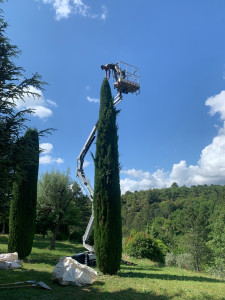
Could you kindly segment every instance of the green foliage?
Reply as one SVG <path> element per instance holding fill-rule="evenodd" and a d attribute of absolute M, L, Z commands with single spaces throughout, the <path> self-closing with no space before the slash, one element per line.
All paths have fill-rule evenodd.
<path fill-rule="evenodd" d="M 224 280 L 225 276 L 225 268 L 224 264 L 220 263 L 216 263 L 216 264 L 212 266 L 207 269 L 207 273 L 211 276 L 216 278 L 220 278 Z"/>
<path fill-rule="evenodd" d="M 180 268 L 188 269 L 193 270 L 194 270 L 194 258 L 192 254 L 188 253 L 183 253 L 185 254 L 181 254 L 177 255 L 176 260 L 176 265 Z"/>
<path fill-rule="evenodd" d="M 190 231 L 189 233 L 183 236 L 183 242 L 184 248 L 187 252 L 191 254 L 193 258 L 193 263 L 196 271 L 199 272 L 201 268 L 202 269 L 204 265 L 209 263 L 210 261 L 210 252 L 205 242 L 202 237 L 198 234 Z"/>
<path fill-rule="evenodd" d="M 165 265 L 170 267 L 175 266 L 176 266 L 176 255 L 173 253 L 167 253 L 165 257 Z"/>
<path fill-rule="evenodd" d="M 166 266 L 173 267 L 177 266 L 178 267 L 184 269 L 190 270 L 194 270 L 195 268 L 194 263 L 194 259 L 193 255 L 189 253 L 185 253 L 176 255 L 173 253 L 167 253 L 165 257 L 165 262 Z"/>
<path fill-rule="evenodd" d="M 12 185 L 15 173 L 14 170 L 16 163 L 15 159 L 18 151 L 18 145 L 17 140 L 23 133 L 26 128 L 27 114 L 33 113 L 30 109 L 21 111 L 15 111 L 16 100 L 25 98 L 23 96 L 34 96 L 39 97 L 41 96 L 28 87 L 34 87 L 41 90 L 44 82 L 41 82 L 41 77 L 36 73 L 30 78 L 25 78 L 24 69 L 15 65 L 14 60 L 19 56 L 20 52 L 17 46 L 11 44 L 11 41 L 6 37 L 6 32 L 8 25 L 4 20 L 3 16 L 3 12 L 0 8 L 0 222 L 5 226 L 9 213 L 10 202 L 12 191 Z"/>
<path fill-rule="evenodd" d="M 33 240 L 35 229 L 36 208 L 37 196 L 37 185 L 39 161 L 39 138 L 37 130 L 28 129 L 25 135 L 19 141 L 17 160 L 15 171 L 15 180 L 13 184 L 12 197 L 10 212 L 9 242 L 8 247 L 9 252 L 18 252 L 19 259 L 22 259 L 29 255 L 32 249 Z"/>
<path fill-rule="evenodd" d="M 115 274 L 120 269 L 120 265 L 122 250 L 121 208 L 120 189 L 119 178 L 118 145 L 118 141 L 116 121 L 116 115 L 117 113 L 113 105 L 113 101 L 109 84 L 106 78 L 103 81 L 101 88 L 100 107 L 95 160 L 94 158 L 95 166 L 94 202 L 94 242 L 98 268 L 105 274 Z"/>
<path fill-rule="evenodd" d="M 180 187 L 174 184 L 170 188 L 158 189 L 136 192 L 127 192 L 122 198 L 123 237 L 129 236 L 131 230 L 144 231 L 152 235 L 154 238 L 159 239 L 168 247 L 168 251 L 177 254 L 191 253 L 193 257 L 195 270 L 199 272 L 204 267 L 220 264 L 225 266 L 224 249 L 225 239 L 225 231 L 224 227 L 225 217 L 224 201 L 225 197 L 225 186 L 213 185 L 209 186 L 205 185 L 204 186 Z"/>
<path fill-rule="evenodd" d="M 166 255 L 167 251 L 168 251 L 168 247 L 159 239 L 154 239 L 154 240 L 157 244 L 158 248 L 161 250 L 164 255 Z"/>
<path fill-rule="evenodd" d="M 62 238 L 69 237 L 70 231 L 71 231 L 69 227 L 77 226 L 79 222 L 78 217 L 78 210 L 75 202 L 84 197 L 77 183 L 72 181 L 69 174 L 69 170 L 64 173 L 57 171 L 52 170 L 51 173 L 47 172 L 42 175 L 38 183 L 38 192 L 37 215 L 37 226 L 40 233 L 44 236 L 46 235 L 48 230 L 50 230 L 52 234 L 50 249 L 54 249 L 57 236 L 62 239 Z"/>
<path fill-rule="evenodd" d="M 212 216 L 213 223 L 209 226 L 211 230 L 209 235 L 210 239 L 207 243 L 207 245 L 212 252 L 214 257 L 215 265 L 223 265 L 225 269 L 225 217 L 225 210 L 224 205 L 219 205 L 215 210 L 214 214 Z"/>
<path fill-rule="evenodd" d="M 124 248 L 124 252 L 131 256 L 138 258 L 147 258 L 157 262 L 164 262 L 164 255 L 162 249 L 162 248 L 166 247 L 160 240 L 158 245 L 158 242 L 152 238 L 149 234 L 141 232 L 140 232 L 130 237 L 128 237 L 125 242 Z"/>
<path fill-rule="evenodd" d="M 71 231 L 69 239 L 75 241 L 82 243 L 82 238 L 86 229 L 88 223 L 91 215 L 91 202 L 89 198 L 88 197 L 81 194 L 80 193 L 79 197 L 76 197 L 75 201 L 77 212 L 77 219 L 78 221 L 75 225 L 71 226 L 70 227 Z M 88 244 L 94 244 L 94 242 L 92 240 L 91 242 L 89 237 Z"/>

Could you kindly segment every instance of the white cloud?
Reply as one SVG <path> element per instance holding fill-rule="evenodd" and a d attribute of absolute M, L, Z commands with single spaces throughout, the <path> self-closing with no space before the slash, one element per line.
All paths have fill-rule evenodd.
<path fill-rule="evenodd" d="M 49 164 L 53 163 L 52 162 L 52 157 L 48 155 L 43 155 L 45 156 L 41 156 L 39 159 L 39 163 L 44 165 Z"/>
<path fill-rule="evenodd" d="M 68 18 L 71 13 L 72 7 L 70 5 L 70 0 L 56 0 L 54 1 L 53 2 L 53 6 L 55 10 L 56 14 L 56 19 L 59 20 L 62 18 Z"/>
<path fill-rule="evenodd" d="M 64 163 L 64 160 L 61 158 L 55 158 L 51 155 L 48 155 L 52 152 L 53 148 L 53 145 L 50 143 L 41 143 L 40 146 L 40 148 L 44 151 L 41 153 L 45 155 L 41 155 L 39 159 L 39 163 L 43 165 L 53 164 L 55 163 L 60 164 Z"/>
<path fill-rule="evenodd" d="M 57 103 L 51 100 L 47 100 L 49 99 L 45 100 L 50 104 L 50 106 L 58 107 Z"/>
<path fill-rule="evenodd" d="M 121 189 L 122 194 L 129 190 L 130 191 L 135 191 L 144 190 L 157 187 L 162 188 L 166 186 L 165 184 L 165 180 L 167 175 L 163 170 L 158 170 L 154 173 L 152 174 L 149 172 L 144 172 L 143 170 L 139 170 L 131 169 L 132 170 L 121 171 L 122 176 L 124 173 L 129 178 L 121 179 L 120 183 Z"/>
<path fill-rule="evenodd" d="M 107 18 L 107 12 L 108 14 L 106 6 L 102 5 L 102 13 L 100 17 L 103 21 L 104 20 Z"/>
<path fill-rule="evenodd" d="M 225 120 L 225 92 L 224 90 L 219 94 L 211 97 L 206 100 L 206 105 L 209 106 L 210 106 L 210 115 L 215 115 L 213 114 L 219 113 L 222 120 Z"/>
<path fill-rule="evenodd" d="M 64 163 L 64 160 L 61 158 L 53 158 L 52 156 L 48 155 L 43 155 L 45 156 L 41 156 L 39 160 L 39 163 L 43 165 L 53 164 L 55 163 L 60 164 Z"/>
<path fill-rule="evenodd" d="M 60 158 L 53 158 L 53 162 L 58 163 L 56 164 L 60 164 L 64 163 L 64 159 Z"/>
<path fill-rule="evenodd" d="M 48 4 L 52 5 L 52 6 L 55 11 L 57 20 L 60 20 L 64 18 L 68 18 L 71 15 L 81 15 L 81 16 L 89 18 L 105 20 L 107 16 L 107 11 L 106 6 L 102 5 L 100 13 L 95 13 L 93 12 L 91 7 L 86 4 L 83 0 L 42 0 L 43 5 L 44 4 Z"/>
<path fill-rule="evenodd" d="M 85 3 L 81 0 L 73 0 L 74 6 L 74 10 L 75 14 L 78 14 L 83 16 L 86 17 L 89 15 L 90 7 L 84 4 Z"/>
<path fill-rule="evenodd" d="M 51 116 L 54 113 L 51 111 L 52 110 L 43 106 L 34 106 L 32 107 L 28 107 L 26 108 L 30 108 L 34 109 L 34 113 L 33 115 L 38 117 L 42 119 L 45 119 Z"/>
<path fill-rule="evenodd" d="M 40 146 L 41 150 L 42 148 L 42 153 L 48 154 L 52 151 L 53 147 L 54 146 L 50 143 L 41 143 Z"/>
<path fill-rule="evenodd" d="M 86 98 L 89 102 L 98 103 L 101 101 L 97 98 L 92 98 L 88 96 Z"/>
<path fill-rule="evenodd" d="M 145 172 L 142 170 L 136 170 L 134 169 L 121 171 L 121 177 L 127 177 L 120 180 L 121 188 L 121 192 L 124 193 L 127 191 L 144 190 L 152 188 L 157 188 L 170 187 L 173 182 L 177 182 L 179 186 L 186 185 L 186 186 L 208 184 L 225 184 L 225 123 L 224 121 L 223 127 L 219 128 L 217 136 L 213 138 L 212 143 L 205 147 L 201 152 L 199 160 L 196 165 L 189 165 L 188 167 L 186 160 L 181 160 L 179 163 L 173 164 L 171 171 L 169 172 L 159 169 L 152 174 L 149 172 Z M 210 116 L 219 113 L 221 120 L 225 121 L 225 96 L 225 91 L 221 91 L 221 93 L 207 99 L 205 104 L 210 107 Z"/>
<path fill-rule="evenodd" d="M 52 111 L 49 107 L 48 109 L 49 103 L 52 107 L 54 102 L 54 106 L 58 106 L 57 105 L 54 101 L 49 100 L 45 100 L 41 91 L 33 87 L 30 87 L 26 90 L 29 90 L 29 92 L 35 93 L 39 95 L 40 95 L 40 97 L 36 96 L 33 97 L 28 95 L 25 95 L 23 99 L 17 99 L 15 100 L 16 108 L 20 110 L 27 109 L 31 109 L 35 112 L 31 115 L 36 116 L 42 119 L 45 119 L 49 117 L 54 113 Z"/>

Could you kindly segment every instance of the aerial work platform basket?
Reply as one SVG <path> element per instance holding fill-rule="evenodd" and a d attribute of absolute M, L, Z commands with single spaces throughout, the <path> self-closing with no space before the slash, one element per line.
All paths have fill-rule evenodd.
<path fill-rule="evenodd" d="M 139 70 L 138 68 L 123 62 L 118 62 L 117 64 L 119 68 L 120 72 L 119 76 L 114 84 L 114 89 L 117 89 L 118 91 L 119 92 L 127 94 L 130 93 L 134 93 L 139 94 L 140 92 L 140 83 Z"/>

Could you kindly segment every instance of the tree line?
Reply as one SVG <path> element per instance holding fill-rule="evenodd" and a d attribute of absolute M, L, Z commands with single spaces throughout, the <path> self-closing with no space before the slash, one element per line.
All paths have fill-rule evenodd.
<path fill-rule="evenodd" d="M 170 252 L 176 254 L 189 253 L 193 255 L 196 265 L 196 271 L 204 266 L 216 265 L 225 267 L 225 228 L 224 224 L 225 220 L 225 186 L 214 185 L 192 186 L 188 188 L 185 186 L 179 187 L 175 182 L 170 188 L 158 189 L 153 189 L 145 191 L 127 192 L 122 197 L 123 236 L 129 236 L 132 230 L 149 233 L 153 238 L 160 239 L 168 248 Z"/>

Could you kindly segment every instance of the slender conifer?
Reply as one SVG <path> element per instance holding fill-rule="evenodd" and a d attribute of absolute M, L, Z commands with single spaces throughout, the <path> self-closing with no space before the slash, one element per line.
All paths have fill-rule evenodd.
<path fill-rule="evenodd" d="M 35 231 L 36 208 L 37 196 L 37 185 L 39 161 L 39 138 L 37 130 L 28 129 L 24 136 L 18 140 L 16 159 L 17 162 L 15 170 L 15 180 L 13 184 L 12 197 L 10 210 L 9 233 L 9 237 L 8 248 L 9 252 L 18 252 L 19 258 L 22 259 L 29 255 L 32 249 L 33 240 Z"/>
<path fill-rule="evenodd" d="M 100 105 L 98 129 L 97 136 L 95 162 L 95 173 L 94 196 L 94 243 L 98 268 L 105 274 L 116 274 L 120 268 L 120 265 L 122 249 L 121 210 L 120 187 L 119 179 L 118 142 L 116 119 L 117 111 L 114 109 L 110 86 L 106 77 L 101 85 Z"/>

